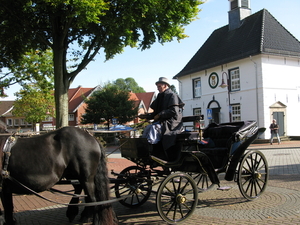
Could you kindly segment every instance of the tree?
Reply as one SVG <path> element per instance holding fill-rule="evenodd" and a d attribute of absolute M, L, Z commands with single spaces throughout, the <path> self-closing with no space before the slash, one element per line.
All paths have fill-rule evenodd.
<path fill-rule="evenodd" d="M 25 117 L 26 122 L 32 123 L 35 128 L 35 124 L 45 120 L 47 116 L 54 117 L 54 102 L 53 91 L 49 92 L 45 92 L 45 91 L 40 89 L 39 85 L 35 84 L 29 84 L 27 85 L 23 85 L 23 89 L 15 95 L 18 97 L 14 103 L 14 107 L 12 112 L 14 116 L 21 117 Z"/>
<path fill-rule="evenodd" d="M 54 87 L 54 75 L 52 63 L 52 50 L 46 50 L 45 52 L 37 51 L 28 52 L 16 63 L 11 63 L 8 68 L 9 70 L 1 79 L 1 83 L 19 83 L 23 88 L 15 94 L 17 98 L 14 103 L 13 116 L 24 117 L 26 121 L 33 124 L 43 121 L 48 116 L 54 117 L 54 108 L 55 108 L 53 91 Z"/>
<path fill-rule="evenodd" d="M 132 91 L 134 93 L 141 93 L 145 92 L 145 90 L 137 84 L 134 78 L 129 77 L 125 79 L 121 78 L 119 78 L 111 84 L 118 86 L 117 87 L 121 90 L 123 90 L 128 92 Z"/>
<path fill-rule="evenodd" d="M 171 85 L 170 88 L 174 93 L 178 94 L 178 93 L 175 86 L 173 85 Z"/>
<path fill-rule="evenodd" d="M 0 78 L 0 86 L 4 87 L 18 83 L 21 86 L 27 85 L 31 83 L 36 83 L 39 89 L 48 92 L 53 91 L 54 87 L 54 80 L 53 61 L 53 56 L 52 51 L 49 49 L 43 52 L 34 50 L 35 51 L 27 52 L 16 62 L 12 62 L 7 65 L 8 72 L 4 73 Z"/>
<path fill-rule="evenodd" d="M 105 55 L 106 60 L 111 59 L 115 55 L 121 53 L 126 46 L 137 47 L 143 50 L 149 48 L 157 41 L 162 44 L 171 41 L 175 38 L 179 40 L 185 38 L 184 26 L 190 24 L 199 12 L 198 6 L 204 2 L 197 0 L 152 0 L 144 1 L 130 0 L 126 1 L 118 0 L 109 1 L 103 0 L 91 0 L 87 1 L 75 0 L 0 0 L 0 49 L 1 67 L 6 66 L 12 61 L 16 61 L 29 49 L 35 49 L 44 50 L 50 47 L 53 51 L 56 115 L 57 127 L 68 125 L 68 89 L 78 73 L 88 65 L 102 48 Z"/>
<path fill-rule="evenodd" d="M 98 124 L 102 122 L 104 118 L 108 125 L 108 130 L 112 118 L 117 118 L 119 123 L 123 124 L 127 122 L 132 121 L 138 112 L 138 107 L 135 106 L 135 100 L 129 100 L 130 96 L 129 91 L 120 90 L 115 86 L 110 86 L 108 85 L 101 90 L 94 93 L 90 98 L 86 100 L 87 106 L 85 110 L 85 114 L 82 117 L 82 123 L 85 124 L 91 123 Z"/>

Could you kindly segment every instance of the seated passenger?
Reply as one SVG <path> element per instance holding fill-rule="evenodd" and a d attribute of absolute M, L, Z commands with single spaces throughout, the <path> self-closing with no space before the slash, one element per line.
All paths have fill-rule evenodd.
<path fill-rule="evenodd" d="M 154 123 L 146 127 L 142 137 L 148 138 L 150 143 L 157 143 L 161 138 L 163 149 L 166 152 L 173 146 L 175 145 L 176 137 L 177 134 L 183 132 L 182 113 L 184 104 L 181 100 L 178 95 L 173 92 L 170 88 L 170 84 L 168 83 L 168 79 L 164 77 L 160 77 L 156 84 L 159 93 L 157 97 L 150 106 L 153 110 L 153 113 L 140 115 L 139 117 L 143 119 L 154 119 Z M 158 133 L 151 137 L 151 130 Z"/>

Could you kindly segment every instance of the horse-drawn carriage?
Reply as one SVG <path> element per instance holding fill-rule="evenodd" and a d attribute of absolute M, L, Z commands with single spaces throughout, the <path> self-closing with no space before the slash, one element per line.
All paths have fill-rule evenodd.
<path fill-rule="evenodd" d="M 263 154 L 258 151 L 247 151 L 248 147 L 266 128 L 258 128 L 255 121 L 246 121 L 233 123 L 211 124 L 205 128 L 202 135 L 197 132 L 183 132 L 177 135 L 176 144 L 173 148 L 172 157 L 163 158 L 160 154 L 161 150 L 160 144 L 152 145 L 144 138 L 131 138 L 121 139 L 120 144 L 122 157 L 129 159 L 137 165 L 125 168 L 119 174 L 112 172 L 117 178 L 108 179 L 105 153 L 98 142 L 88 133 L 80 129 L 72 127 L 65 127 L 46 134 L 30 138 L 20 138 L 17 142 L 14 138 L 0 137 L 0 148 L 4 150 L 5 157 L 2 163 L 2 176 L 0 180 L 2 191 L 2 201 L 5 211 L 5 219 L 7 224 L 14 224 L 13 211 L 12 193 L 34 193 L 48 190 L 58 182 L 72 180 L 78 180 L 77 184 L 71 183 L 75 188 L 75 195 L 72 199 L 67 211 L 67 215 L 70 221 L 74 219 L 80 205 L 86 206 L 81 215 L 86 218 L 93 216 L 94 223 L 113 224 L 117 223 L 111 206 L 111 202 L 118 201 L 126 207 L 136 207 L 145 203 L 152 192 L 156 192 L 156 204 L 158 212 L 162 219 L 171 224 L 181 222 L 190 216 L 196 208 L 198 200 L 198 194 L 210 190 L 215 186 L 222 190 L 218 174 L 225 173 L 225 179 L 229 181 L 236 181 L 243 196 L 249 200 L 255 199 L 263 193 L 268 181 L 268 169 L 267 162 Z M 117 198 L 109 200 L 109 183 L 113 184 Z M 82 190 L 86 191 L 85 204 L 79 203 L 79 196 Z M 200 118 L 194 116 L 184 118 L 182 122 L 194 122 Z"/>
<path fill-rule="evenodd" d="M 155 156 L 159 150 L 163 151 L 159 145 L 152 145 L 144 138 L 133 138 L 121 139 L 121 156 L 128 159 L 137 164 L 126 168 L 118 174 L 114 173 L 117 177 L 113 180 L 116 197 L 119 198 L 130 195 L 119 202 L 128 207 L 136 207 L 145 203 L 152 192 L 156 193 L 156 204 L 157 210 L 162 219 L 171 224 L 181 222 L 190 216 L 196 208 L 198 200 L 198 194 L 209 190 L 215 186 L 221 190 L 225 189 L 220 184 L 218 174 L 225 173 L 225 178 L 228 182 L 234 180 L 237 184 L 242 195 L 249 200 L 253 200 L 260 196 L 265 190 L 268 180 L 268 166 L 265 156 L 259 151 L 255 150 L 247 151 L 248 146 L 262 133 L 265 131 L 265 128 L 258 128 L 255 121 L 247 121 L 243 122 L 238 122 L 218 124 L 211 124 L 204 129 L 202 137 L 198 132 L 191 132 L 185 131 L 177 136 L 176 146 L 173 149 L 173 157 L 172 161 Z M 199 120 L 197 116 L 183 118 L 184 122 Z M 154 190 L 155 185 L 159 185 L 155 191 Z"/>

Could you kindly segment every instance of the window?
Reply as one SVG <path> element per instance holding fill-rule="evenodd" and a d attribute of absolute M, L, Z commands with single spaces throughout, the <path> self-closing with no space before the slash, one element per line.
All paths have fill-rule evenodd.
<path fill-rule="evenodd" d="M 20 124 L 21 126 L 25 126 L 26 124 L 26 123 L 25 119 L 20 119 Z"/>
<path fill-rule="evenodd" d="M 241 121 L 241 114 L 240 105 L 238 104 L 234 105 L 231 105 L 232 115 L 232 122 L 236 122 Z"/>
<path fill-rule="evenodd" d="M 14 126 L 19 126 L 19 119 L 14 119 Z"/>
<path fill-rule="evenodd" d="M 240 90 L 240 76 L 239 69 L 234 69 L 230 71 L 230 82 L 231 86 L 230 90 L 232 91 L 236 91 Z"/>
<path fill-rule="evenodd" d="M 242 0 L 241 3 L 241 7 L 245 8 L 249 8 L 249 1 L 247 0 Z"/>
<path fill-rule="evenodd" d="M 68 120 L 70 121 L 74 121 L 74 114 L 69 114 L 69 116 Z"/>
<path fill-rule="evenodd" d="M 204 127 L 204 122 L 202 121 L 203 122 L 199 121 L 194 121 L 194 125 L 192 126 L 194 126 L 194 130 L 199 130 L 199 128 L 203 129 Z M 201 118 L 201 108 L 194 108 L 193 111 L 193 115 L 200 116 Z"/>
<path fill-rule="evenodd" d="M 201 108 L 194 108 L 193 111 L 193 115 L 201 115 Z"/>
<path fill-rule="evenodd" d="M 195 78 L 197 79 L 193 79 L 193 97 L 196 98 L 201 97 L 201 79 L 199 78 Z"/>
<path fill-rule="evenodd" d="M 234 0 L 230 2 L 231 7 L 231 11 L 232 10 L 238 7 L 238 0 Z"/>
<path fill-rule="evenodd" d="M 12 126 L 12 119 L 7 119 L 7 126 Z"/>
<path fill-rule="evenodd" d="M 53 121 L 53 117 L 51 116 L 46 116 L 44 120 L 42 121 L 45 122 L 49 122 Z"/>

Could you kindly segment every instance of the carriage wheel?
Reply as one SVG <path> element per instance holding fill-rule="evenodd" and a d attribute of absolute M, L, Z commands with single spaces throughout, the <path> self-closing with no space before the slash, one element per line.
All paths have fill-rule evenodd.
<path fill-rule="evenodd" d="M 213 184 L 207 174 L 197 173 L 189 173 L 189 174 L 193 179 L 198 187 L 198 192 L 201 193 L 209 190 L 215 186 L 215 184 Z"/>
<path fill-rule="evenodd" d="M 186 219 L 192 214 L 195 209 L 197 205 L 198 199 L 198 192 L 196 184 L 191 176 L 185 173 L 181 172 L 177 172 L 168 176 L 159 186 L 156 198 L 156 204 L 158 212 L 162 219 L 170 224 L 174 224 L 175 223 L 180 222 Z"/>
<path fill-rule="evenodd" d="M 245 154 L 240 163 L 238 170 L 238 180 L 237 180 L 240 191 L 245 198 L 249 200 L 253 200 L 259 197 L 264 191 L 267 185 L 268 179 L 268 166 L 267 161 L 264 155 L 259 151 L 250 151 Z"/>
<path fill-rule="evenodd" d="M 115 187 L 115 192 L 117 199 L 127 195 L 131 195 L 132 196 L 118 201 L 123 205 L 130 208 L 137 207 L 145 203 L 148 199 L 151 193 L 152 187 L 152 183 L 150 177 L 150 173 L 142 167 L 136 166 L 131 166 L 124 169 L 117 178 L 121 182 L 116 182 Z"/>

